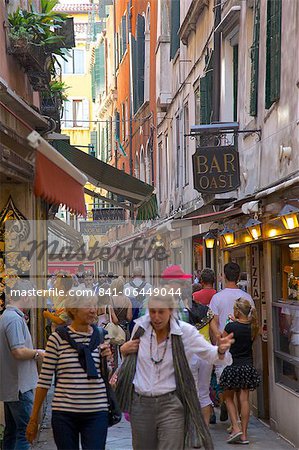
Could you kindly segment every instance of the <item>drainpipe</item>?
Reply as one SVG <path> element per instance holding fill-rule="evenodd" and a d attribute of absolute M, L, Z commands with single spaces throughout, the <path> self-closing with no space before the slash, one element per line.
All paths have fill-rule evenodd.
<path fill-rule="evenodd" d="M 130 71 L 129 94 L 129 111 L 130 109 L 129 118 L 129 159 L 130 175 L 133 175 L 133 141 L 132 143 L 133 135 L 133 129 L 132 125 L 133 113 L 133 70 L 132 47 L 132 11 L 131 13 L 132 7 L 132 0 L 130 0 L 129 3 L 128 25 L 129 37 L 129 55 L 130 59 L 129 63 Z"/>
<path fill-rule="evenodd" d="M 221 32 L 214 32 L 214 57 L 213 80 L 213 107 L 212 122 L 218 122 L 220 118 L 220 98 L 221 76 Z M 221 2 L 218 0 L 214 0 L 214 12 L 215 16 L 214 23 L 215 29 L 221 21 Z"/>

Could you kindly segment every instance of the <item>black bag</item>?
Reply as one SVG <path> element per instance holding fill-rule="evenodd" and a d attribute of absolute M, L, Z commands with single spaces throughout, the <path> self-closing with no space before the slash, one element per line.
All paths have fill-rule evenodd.
<path fill-rule="evenodd" d="M 108 404 L 108 427 L 111 427 L 115 425 L 120 422 L 122 417 L 122 413 L 118 404 L 115 393 L 110 384 L 109 385 L 108 372 L 107 360 L 105 356 L 105 358 L 101 358 L 101 374 L 106 387 L 107 400 Z M 100 335 L 100 343 L 104 343 L 104 339 L 107 332 L 104 328 L 98 328 Z"/>

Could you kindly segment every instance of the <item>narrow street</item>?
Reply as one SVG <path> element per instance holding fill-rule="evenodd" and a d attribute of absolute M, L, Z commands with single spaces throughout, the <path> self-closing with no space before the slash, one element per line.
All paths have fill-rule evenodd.
<path fill-rule="evenodd" d="M 260 421 L 251 416 L 249 427 L 250 450 L 290 450 L 295 448 L 280 437 L 279 435 L 272 431 Z M 124 418 L 121 423 L 109 429 L 106 450 L 131 450 L 132 448 L 130 425 Z M 44 450 L 57 450 L 53 438 L 50 420 L 51 409 L 48 405 L 38 442 L 34 448 Z M 231 448 L 225 442 L 227 435 L 226 429 L 229 422 L 220 422 L 217 416 L 217 423 L 210 428 L 216 450 L 222 450 Z M 233 444 L 233 449 L 241 449 L 242 445 Z"/>

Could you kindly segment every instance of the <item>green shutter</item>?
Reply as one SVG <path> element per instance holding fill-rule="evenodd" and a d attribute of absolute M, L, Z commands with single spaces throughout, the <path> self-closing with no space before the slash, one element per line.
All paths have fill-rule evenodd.
<path fill-rule="evenodd" d="M 267 0 L 267 29 L 266 52 L 266 81 L 265 104 L 266 109 L 269 109 L 273 103 L 279 100 L 280 94 L 281 63 L 281 22 L 282 0 Z"/>
<path fill-rule="evenodd" d="M 95 48 L 95 53 L 94 64 L 91 71 L 92 79 L 92 98 L 94 102 L 97 96 L 102 93 L 105 89 L 105 61 L 104 42 L 99 47 Z"/>
<path fill-rule="evenodd" d="M 120 115 L 118 111 L 116 111 L 115 114 L 115 126 L 116 140 L 119 140 L 120 138 Z"/>
<path fill-rule="evenodd" d="M 145 54 L 145 20 L 144 16 L 138 15 L 137 18 L 137 110 L 144 102 L 144 76 Z"/>
<path fill-rule="evenodd" d="M 251 49 L 251 71 L 250 94 L 250 116 L 257 116 L 258 90 L 259 63 L 259 52 L 260 30 L 260 0 L 255 0 L 254 13 L 253 43 Z"/>
<path fill-rule="evenodd" d="M 178 0 L 171 0 L 170 5 L 170 25 L 171 31 L 170 29 L 171 34 L 170 39 L 170 59 L 172 60 L 180 46 L 180 40 L 178 32 L 179 32 L 180 24 L 180 1 Z"/>
<path fill-rule="evenodd" d="M 90 154 L 92 154 L 92 152 L 94 156 L 96 156 L 98 152 L 97 143 L 97 131 L 91 131 L 90 134 L 90 145 L 91 143 L 90 150 Z"/>
<path fill-rule="evenodd" d="M 122 49 L 123 54 L 125 53 L 127 46 L 127 18 L 125 14 L 122 18 L 122 39 L 123 51 Z"/>
<path fill-rule="evenodd" d="M 238 110 L 237 112 L 238 94 L 238 49 L 240 48 L 236 44 L 233 48 L 233 120 L 237 122 L 237 116 Z"/>
<path fill-rule="evenodd" d="M 213 83 L 213 65 L 214 57 L 213 52 L 207 56 L 206 61 L 205 76 L 200 79 L 200 124 L 207 124 L 211 123 L 212 111 L 212 105 Z"/>

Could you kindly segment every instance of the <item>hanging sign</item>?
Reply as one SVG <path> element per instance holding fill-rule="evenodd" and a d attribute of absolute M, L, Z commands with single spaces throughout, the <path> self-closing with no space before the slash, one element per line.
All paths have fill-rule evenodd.
<path fill-rule="evenodd" d="M 192 156 L 193 162 L 193 167 L 194 187 L 198 192 L 214 194 L 229 192 L 234 190 L 240 186 L 239 161 L 239 155 L 234 146 L 221 146 L 219 147 L 197 147 L 195 154 Z"/>

